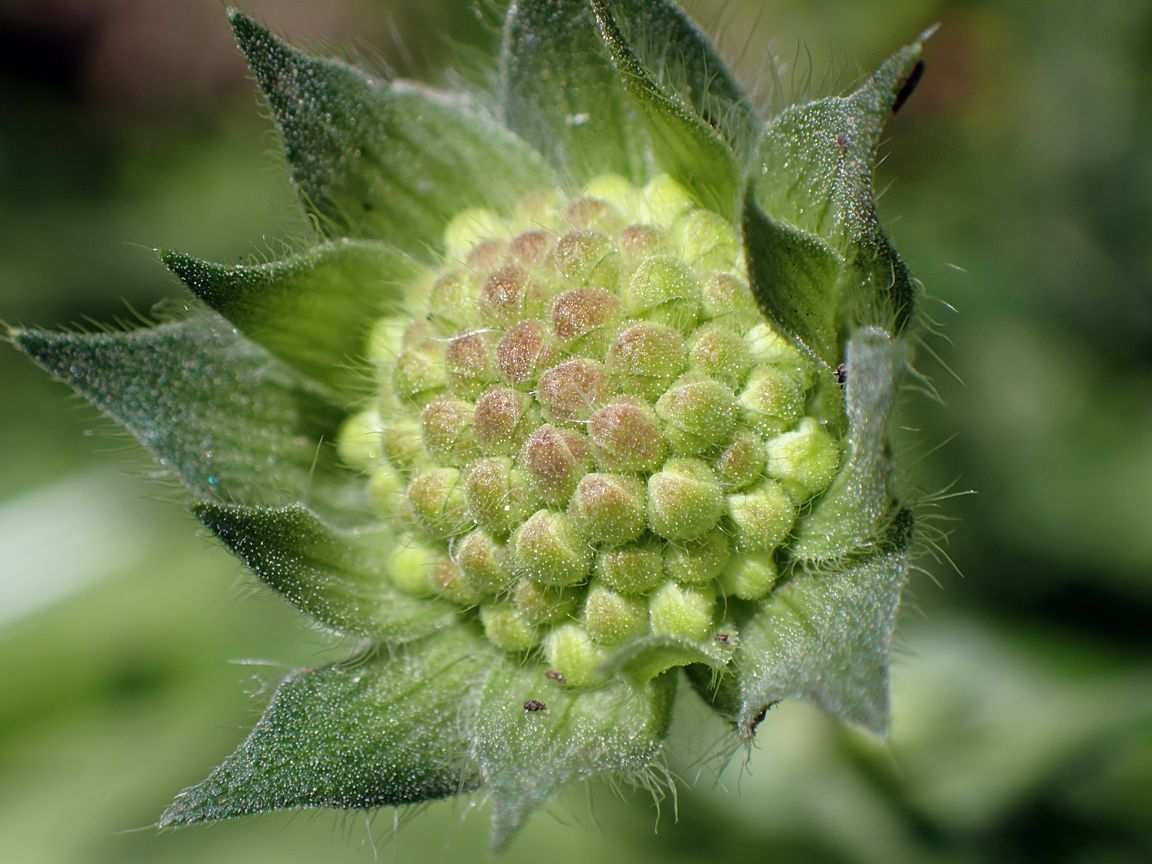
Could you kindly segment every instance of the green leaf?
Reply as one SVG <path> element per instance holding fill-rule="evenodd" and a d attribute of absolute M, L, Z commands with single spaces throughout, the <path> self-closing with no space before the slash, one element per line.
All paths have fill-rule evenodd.
<path fill-rule="evenodd" d="M 832 715 L 880 734 L 886 733 L 889 720 L 889 684 L 890 650 L 902 588 L 908 573 L 907 547 L 911 531 L 911 513 L 903 510 L 889 537 L 871 553 L 826 571 L 803 571 L 771 595 L 764 604 L 741 628 L 741 640 L 735 661 L 738 682 L 738 714 L 733 718 L 742 737 L 750 738 L 769 707 L 782 699 L 797 698 L 812 702 Z"/>
<path fill-rule="evenodd" d="M 268 99 L 277 123 L 294 180 L 308 211 L 318 218 L 323 235 L 332 238 L 343 236 L 384 240 L 413 255 L 428 257 L 428 250 L 442 248 L 443 230 L 450 217 L 471 206 L 510 209 L 521 195 L 555 186 L 554 178 L 539 155 L 480 110 L 465 96 L 439 93 L 412 83 L 380 80 L 341 62 L 312 57 L 280 40 L 241 12 L 228 13 L 241 49 Z"/>
<path fill-rule="evenodd" d="M 544 804 L 568 782 L 606 772 L 617 773 L 626 781 L 647 782 L 667 732 L 675 690 L 675 676 L 665 675 L 638 689 L 620 682 L 594 690 L 569 690 L 548 679 L 539 664 L 524 665 L 508 657 L 493 671 L 482 694 L 471 731 L 472 752 L 492 801 L 491 846 L 497 850 L 504 848 L 529 815 Z M 529 699 L 546 707 L 540 710 L 526 710 Z"/>
<path fill-rule="evenodd" d="M 419 802 L 465 792 L 478 786 L 479 777 L 466 766 L 466 745 L 460 736 L 460 699 L 492 663 L 494 653 L 479 640 L 456 627 L 395 650 L 374 652 L 322 669 L 298 671 L 283 681 L 251 734 L 207 779 L 181 793 L 161 816 L 158 826 L 170 828 L 289 808 L 316 807 L 363 809 Z"/>
<path fill-rule="evenodd" d="M 300 505 L 275 509 L 199 502 L 191 508 L 209 530 L 242 559 L 260 579 L 319 622 L 341 633 L 363 636 L 394 644 L 424 636 L 457 621 L 452 607 L 436 600 L 421 600 L 394 588 L 383 567 L 395 542 L 391 533 L 335 529 Z"/>
<path fill-rule="evenodd" d="M 882 130 L 894 110 L 907 98 L 909 82 L 914 82 L 923 68 L 920 59 L 922 39 L 891 56 L 860 88 L 846 97 L 831 97 L 786 110 L 769 124 L 760 147 L 761 175 L 755 185 L 757 200 L 771 218 L 822 238 L 842 256 L 846 263 L 838 292 L 851 306 L 850 312 L 857 324 L 881 326 L 895 334 L 901 332 L 913 311 L 914 287 L 906 266 L 882 232 L 875 209 L 873 174 Z"/>
<path fill-rule="evenodd" d="M 732 149 L 740 165 L 745 166 L 755 156 L 764 125 L 738 83 L 709 39 L 679 6 L 667 0 L 615 0 L 612 7 L 616 22 L 641 64 L 652 73 L 666 92 L 671 92 L 698 117 L 717 130 Z"/>
<path fill-rule="evenodd" d="M 817 502 L 809 515 L 796 526 L 790 553 L 798 559 L 835 560 L 871 543 L 887 529 L 896 505 L 889 488 L 892 463 L 889 441 L 889 428 L 895 401 L 898 374 L 903 345 L 878 328 L 863 328 L 852 337 L 847 351 L 845 404 L 848 422 L 848 450 L 845 461 L 829 488 Z"/>
<path fill-rule="evenodd" d="M 702 205 L 732 221 L 737 210 L 741 170 L 736 157 L 723 137 L 687 104 L 661 87 L 636 56 L 620 29 L 612 11 L 604 0 L 589 0 L 610 58 L 624 86 L 637 102 L 647 123 L 657 164 L 692 190 Z"/>
<path fill-rule="evenodd" d="M 699 643 L 689 639 L 666 636 L 648 635 L 631 641 L 612 651 L 605 670 L 611 677 L 619 677 L 635 686 L 642 686 L 664 672 L 675 667 L 701 664 L 713 670 L 722 670 L 732 657 L 735 643 Z M 730 633 L 735 627 L 725 627 Z"/>
<path fill-rule="evenodd" d="M 262 349 L 238 335 L 228 323 L 214 314 L 203 313 L 183 321 L 130 332 L 78 334 L 15 330 L 9 334 L 16 346 L 131 432 L 169 470 L 203 498 L 274 506 L 299 501 L 336 505 L 341 503 L 348 476 L 337 467 L 334 448 L 320 446 L 323 438 L 331 438 L 344 414 L 301 385 L 293 371 Z"/>
<path fill-rule="evenodd" d="M 402 253 L 386 245 L 359 241 L 346 241 L 328 244 L 281 261 L 256 266 L 225 266 L 208 263 L 180 253 L 165 251 L 161 259 L 195 294 L 252 339 L 308 377 L 335 391 L 346 405 L 364 395 L 368 374 L 363 352 L 370 325 L 385 314 L 399 312 L 404 286 L 419 274 L 422 268 Z"/>
<path fill-rule="evenodd" d="M 743 212 L 743 230 L 750 284 L 754 296 L 763 313 L 775 327 L 830 371 L 840 363 L 839 320 L 842 305 L 837 283 L 841 261 L 821 239 L 774 220 L 762 211 L 750 187 L 745 196 Z"/>
<path fill-rule="evenodd" d="M 649 134 L 632 98 L 627 94 L 606 54 L 587 0 L 520 0 L 511 6 L 505 23 L 501 62 L 501 92 L 506 125 L 546 156 L 551 163 L 581 184 L 602 173 L 616 173 L 642 185 L 652 173 L 646 157 L 650 149 Z"/>

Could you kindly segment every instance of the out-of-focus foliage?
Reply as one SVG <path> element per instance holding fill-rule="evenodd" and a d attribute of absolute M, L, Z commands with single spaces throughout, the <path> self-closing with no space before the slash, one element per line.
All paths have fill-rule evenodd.
<path fill-rule="evenodd" d="M 1138 0 L 986 3 L 893 0 L 858 3 L 733 0 L 690 10 L 715 28 L 770 108 L 845 85 L 936 20 L 943 26 L 926 46 L 927 76 L 893 122 L 881 181 L 896 179 L 879 206 L 890 232 L 933 298 L 923 305 L 951 339 L 927 339 L 964 386 L 924 351 L 919 362 L 948 407 L 911 395 L 904 415 L 922 459 L 913 472 L 924 491 L 976 488 L 980 494 L 940 502 L 951 555 L 966 575 L 924 558 L 942 588 L 920 576 L 900 637 L 907 651 L 894 670 L 894 731 L 885 743 L 842 729 L 801 704 L 772 710 L 744 772 L 739 752 L 713 789 L 710 754 L 674 747 L 669 767 L 697 785 L 680 795 L 678 824 L 667 800 L 654 837 L 655 812 L 644 794 L 615 807 L 602 786 L 567 796 L 553 820 L 533 821 L 508 858 L 631 861 L 1144 861 L 1152 852 L 1152 334 L 1152 7 Z M 332 657 L 331 647 L 267 594 L 237 601 L 237 567 L 223 551 L 188 536 L 190 520 L 177 506 L 139 500 L 166 489 L 133 478 L 146 464 L 126 442 L 79 433 L 107 427 L 6 347 L 0 361 L 0 860 L 48 862 L 373 860 L 369 840 L 390 834 L 392 813 L 379 814 L 371 834 L 357 817 L 288 815 L 172 834 L 123 831 L 151 824 L 168 800 L 238 742 L 286 668 Z M 116 297 L 147 313 L 153 301 L 180 294 L 148 249 L 173 245 L 205 258 L 250 262 L 268 257 L 245 238 L 293 236 L 289 190 L 267 151 L 264 126 L 251 119 L 253 95 L 217 3 L 177 0 L 51 3 L 8 0 L 0 12 L 0 318 L 48 327 L 131 314 Z M 434 74 L 444 57 L 439 33 L 476 45 L 492 38 L 464 2 L 281 4 L 244 4 L 300 35 L 359 35 L 405 73 Z M 399 833 L 400 860 L 437 859 L 446 841 L 482 856 L 484 823 L 450 802 L 432 807 Z M 673 726 L 672 741 L 722 737 L 689 711 Z M 771 36 L 784 92 L 774 91 L 763 53 Z M 226 660 L 257 657 L 285 665 L 235 667 Z"/>

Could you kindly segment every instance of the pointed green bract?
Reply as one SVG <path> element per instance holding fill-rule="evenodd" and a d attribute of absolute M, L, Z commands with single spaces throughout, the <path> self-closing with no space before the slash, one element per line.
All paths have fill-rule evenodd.
<path fill-rule="evenodd" d="M 840 263 L 837 255 L 819 238 L 776 221 L 763 212 L 750 188 L 745 196 L 743 208 L 743 228 L 751 288 L 760 308 L 780 332 L 788 335 L 811 356 L 830 370 L 840 362 L 838 329 L 841 306 L 837 280 Z"/>
<path fill-rule="evenodd" d="M 72 334 L 19 330 L 10 333 L 14 343 L 54 376 L 66 382 L 106 414 L 125 427 L 167 467 L 202 498 L 265 505 L 285 504 L 300 500 L 335 504 L 339 495 L 333 487 L 346 485 L 331 448 L 322 446 L 322 438 L 333 436 L 343 414 L 306 389 L 283 363 L 237 334 L 230 324 L 213 314 L 203 313 L 184 321 L 131 332 Z"/>
<path fill-rule="evenodd" d="M 219 266 L 173 251 L 162 253 L 162 261 L 200 298 L 252 339 L 311 379 L 331 389 L 346 404 L 365 396 L 366 364 L 363 352 L 371 322 L 402 309 L 403 287 L 421 272 L 419 264 L 388 245 L 359 241 L 327 243 L 307 252 L 284 260 L 256 266 Z"/>
<path fill-rule="evenodd" d="M 601 36 L 622 83 L 639 105 L 651 135 L 653 155 L 659 166 L 691 189 L 702 205 L 731 220 L 736 212 L 741 172 L 735 156 L 727 143 L 715 129 L 683 103 L 665 91 L 638 59 L 617 24 L 611 8 L 602 0 L 589 0 L 596 17 Z"/>
<path fill-rule="evenodd" d="M 607 671 L 614 677 L 619 677 L 637 686 L 641 686 L 667 670 L 692 664 L 701 664 L 715 670 L 722 670 L 732 657 L 734 647 L 728 642 L 699 643 L 689 639 L 668 636 L 650 635 L 630 641 L 614 651 L 607 662 Z"/>
<path fill-rule="evenodd" d="M 393 654 L 381 650 L 334 666 L 296 672 L 283 682 L 249 737 L 204 781 L 182 792 L 160 818 L 159 828 L 176 827 L 282 809 L 309 807 L 368 809 L 389 805 L 417 803 L 466 791 L 478 785 L 479 777 L 467 768 L 459 717 L 461 695 L 492 661 L 492 651 L 462 630 L 452 629 L 400 649 Z"/>
<path fill-rule="evenodd" d="M 561 787 L 573 780 L 610 772 L 638 781 L 654 764 L 668 729 L 676 679 L 668 674 L 638 689 L 619 682 L 595 690 L 568 690 L 547 679 L 538 665 L 524 666 L 511 657 L 494 669 L 481 697 L 471 733 L 473 755 L 490 796 L 492 808 L 491 844 L 495 850 L 503 848 L 530 814 L 548 801 Z"/>
<path fill-rule="evenodd" d="M 878 328 L 863 328 L 854 335 L 848 346 L 846 397 L 849 446 L 846 461 L 828 490 L 815 506 L 810 516 L 798 525 L 790 554 L 801 559 L 837 559 L 868 543 L 884 531 L 894 512 L 895 503 L 890 490 L 891 456 L 889 441 L 889 428 L 895 401 L 898 374 L 903 346 Z"/>
<path fill-rule="evenodd" d="M 510 7 L 505 25 L 501 61 L 501 92 L 505 123 L 544 155 L 553 165 L 581 184 L 600 174 L 615 173 L 641 185 L 650 177 L 648 132 L 632 99 L 621 86 L 597 32 L 596 22 L 585 0 L 519 0 Z"/>
<path fill-rule="evenodd" d="M 413 255 L 422 256 L 442 245 L 444 226 L 453 215 L 468 207 L 512 208 L 521 195 L 555 185 L 552 176 L 539 155 L 460 95 L 439 93 L 415 84 L 376 79 L 342 62 L 315 58 L 281 41 L 241 12 L 229 13 L 238 41 L 272 108 L 294 180 L 308 210 L 317 217 L 322 234 L 384 240 Z"/>
<path fill-rule="evenodd" d="M 392 644 L 406 642 L 448 626 L 456 620 L 452 607 L 437 601 L 419 599 L 396 589 L 385 574 L 383 564 L 396 541 L 391 532 L 342 531 L 324 523 L 320 518 L 299 505 L 275 509 L 201 502 L 191 508 L 201 521 L 263 581 L 317 621 L 341 633 L 368 637 Z"/>
<path fill-rule="evenodd" d="M 751 737 L 767 708 L 782 699 L 798 698 L 814 703 L 830 714 L 879 734 L 888 732 L 890 647 L 902 588 L 908 574 L 907 545 L 912 519 L 906 511 L 893 530 L 892 536 L 873 553 L 827 571 L 802 572 L 767 598 L 764 606 L 742 625 L 740 645 L 734 662 L 739 706 L 735 721 L 742 737 Z"/>
<path fill-rule="evenodd" d="M 901 332 L 912 314 L 914 295 L 912 280 L 905 265 L 882 232 L 875 209 L 873 175 L 881 133 L 919 59 L 922 45 L 919 41 L 894 54 L 858 89 L 847 97 L 831 97 L 786 110 L 769 124 L 760 147 L 761 175 L 755 184 L 756 198 L 769 217 L 819 237 L 833 247 L 845 261 L 835 301 L 845 305 L 853 324 L 881 326 L 895 334 Z"/>

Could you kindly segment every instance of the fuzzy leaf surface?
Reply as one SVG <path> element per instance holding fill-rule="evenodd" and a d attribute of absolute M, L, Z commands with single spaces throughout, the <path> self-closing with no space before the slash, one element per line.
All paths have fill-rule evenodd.
<path fill-rule="evenodd" d="M 654 158 L 661 169 L 671 174 L 691 189 L 702 205 L 729 219 L 734 218 L 738 202 L 741 172 L 735 155 L 723 137 L 687 104 L 664 89 L 638 58 L 617 23 L 612 7 L 603 0 L 588 0 L 595 14 L 601 37 L 622 83 L 635 100 L 647 124 L 651 138 Z"/>
<path fill-rule="evenodd" d="M 336 529 L 299 505 L 275 509 L 201 502 L 191 508 L 198 518 L 264 582 L 317 621 L 341 633 L 368 637 L 392 644 L 410 641 L 452 624 L 456 617 L 451 607 L 438 601 L 419 599 L 394 588 L 382 570 L 391 542 L 391 533 Z"/>
<path fill-rule="evenodd" d="M 616 173 L 642 185 L 652 173 L 645 154 L 651 149 L 647 129 L 632 98 L 624 90 L 603 46 L 592 11 L 585 0 L 519 0 L 511 5 L 505 23 L 501 62 L 501 92 L 506 125 L 546 156 L 555 167 L 581 183 L 605 172 Z"/>
<path fill-rule="evenodd" d="M 417 276 L 421 269 L 412 259 L 388 245 L 359 241 L 345 241 L 327 244 L 284 260 L 256 266 L 220 266 L 172 251 L 162 253 L 163 261 L 196 295 L 252 339 L 308 377 L 333 390 L 346 404 L 364 395 L 366 372 L 363 351 L 369 325 L 387 313 L 396 313 L 402 305 L 404 284 Z"/>
<path fill-rule="evenodd" d="M 421 802 L 475 789 L 479 776 L 467 770 L 459 716 L 461 696 L 492 662 L 492 650 L 464 631 L 452 628 L 388 653 L 384 650 L 324 668 L 299 670 L 283 681 L 248 738 L 207 779 L 181 793 L 158 820 L 161 828 L 177 827 L 282 809 L 319 807 L 362 809 Z"/>
<path fill-rule="evenodd" d="M 836 302 L 847 304 L 846 313 L 852 324 L 881 326 L 896 334 L 902 331 L 913 310 L 914 288 L 908 269 L 884 235 L 875 210 L 873 175 L 881 134 L 894 109 L 908 96 L 907 83 L 923 66 L 918 66 L 923 38 L 893 55 L 853 93 L 844 97 L 831 97 L 788 109 L 769 124 L 760 147 L 761 175 L 755 185 L 757 200 L 768 216 L 823 239 L 844 258 L 845 264 L 836 288 Z"/>
<path fill-rule="evenodd" d="M 333 436 L 343 414 L 303 386 L 288 366 L 238 334 L 229 323 L 212 313 L 202 313 L 181 322 L 128 332 L 77 334 L 16 330 L 10 334 L 16 346 L 127 429 L 167 468 L 203 498 L 241 503 L 284 504 L 303 499 L 334 503 L 341 497 L 346 475 L 336 465 L 335 453 L 321 445 L 321 438 Z"/>
<path fill-rule="evenodd" d="M 317 217 L 322 233 L 329 238 L 345 236 L 386 241 L 411 254 L 426 257 L 429 249 L 440 248 L 446 222 L 467 207 L 511 208 L 522 194 L 554 187 L 554 178 L 539 155 L 462 96 L 440 93 L 413 83 L 381 80 L 339 61 L 315 58 L 283 42 L 249 17 L 235 11 L 229 13 L 239 45 L 271 106 L 297 188 L 309 212 Z"/>
<path fill-rule="evenodd" d="M 491 798 L 492 816 L 490 843 L 495 850 L 504 848 L 527 818 L 570 781 L 609 772 L 638 780 L 653 765 L 667 732 L 675 690 L 675 678 L 667 674 L 638 689 L 620 682 L 592 690 L 568 690 L 548 680 L 538 665 L 523 666 L 513 658 L 505 657 L 492 673 L 481 696 L 471 735 L 472 753 Z M 546 709 L 529 711 L 524 706 L 529 699 L 545 703 Z"/>

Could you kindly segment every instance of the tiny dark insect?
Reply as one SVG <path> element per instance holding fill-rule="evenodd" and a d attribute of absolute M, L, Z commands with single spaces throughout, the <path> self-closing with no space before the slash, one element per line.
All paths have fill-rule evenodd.
<path fill-rule="evenodd" d="M 848 147 L 849 139 L 847 135 L 843 133 L 838 133 L 836 139 L 838 145 L 841 149 Z"/>
<path fill-rule="evenodd" d="M 839 384 L 842 388 L 846 385 L 848 372 L 846 364 L 840 363 L 836 370 L 836 377 Z"/>
<path fill-rule="evenodd" d="M 524 702 L 523 707 L 526 712 L 536 712 L 545 710 L 547 706 L 544 702 L 532 699 L 531 699 Z"/>
<path fill-rule="evenodd" d="M 729 634 L 725 633 L 716 633 L 714 637 L 715 641 L 721 644 L 730 644 L 730 638 Z"/>
<path fill-rule="evenodd" d="M 750 732 L 754 732 L 755 730 L 765 718 L 769 709 L 778 704 L 779 704 L 780 700 L 772 700 L 763 707 L 758 714 L 754 717 L 749 730 Z"/>
<path fill-rule="evenodd" d="M 561 672 L 554 670 L 548 670 L 546 673 L 546 677 L 551 680 L 561 683 L 565 683 L 565 678 Z"/>
<path fill-rule="evenodd" d="M 918 60 L 902 85 L 896 96 L 891 109 L 893 114 L 897 113 L 914 91 L 923 76 L 925 69 L 925 64 L 923 60 Z"/>

